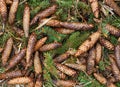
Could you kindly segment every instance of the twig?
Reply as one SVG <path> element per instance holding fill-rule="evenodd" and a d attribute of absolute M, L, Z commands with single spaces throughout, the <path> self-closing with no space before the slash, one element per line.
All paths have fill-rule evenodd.
<path fill-rule="evenodd" d="M 87 82 L 87 83 L 83 85 L 83 87 L 87 86 L 87 85 L 92 83 L 92 81 L 91 81 Z"/>
<path fill-rule="evenodd" d="M 4 33 L 5 29 L 5 24 L 3 22 L 2 26 L 2 30 Z"/>
<path fill-rule="evenodd" d="M 28 0 L 23 0 L 23 1 L 18 4 L 21 5 L 27 1 Z"/>
<path fill-rule="evenodd" d="M 102 7 L 113 15 L 114 15 L 113 9 L 110 7 L 104 4 L 103 5 L 104 1 L 103 3 L 99 2 L 101 6 Z"/>
<path fill-rule="evenodd" d="M 82 15 L 80 14 L 77 8 L 78 8 L 78 4 L 79 0 L 76 0 L 76 5 L 75 6 L 76 12 L 82 20 L 83 21 L 86 23 L 86 21 Z"/>
<path fill-rule="evenodd" d="M 4 80 L 5 82 L 4 78 L 3 80 L 0 80 L 0 84 L 3 83 Z"/>
<path fill-rule="evenodd" d="M 20 38 L 15 37 L 13 34 L 8 31 L 7 30 L 8 34 L 9 34 L 15 39 L 21 41 L 23 40 Z"/>
<path fill-rule="evenodd" d="M 54 16 L 50 18 L 49 18 L 44 22 L 39 25 L 38 24 L 38 28 L 37 26 L 34 30 L 31 31 L 33 32 L 41 28 L 42 27 L 48 22 L 52 19 L 56 17 Z"/>
<path fill-rule="evenodd" d="M 18 47 L 18 52 L 19 54 L 22 44 L 23 43 L 20 43 Z"/>
<path fill-rule="evenodd" d="M 21 23 L 22 21 L 23 20 L 18 20 L 15 24 Z"/>
<path fill-rule="evenodd" d="M 84 71 L 83 71 L 85 74 L 89 79 L 90 80 L 92 81 L 92 78 Z"/>

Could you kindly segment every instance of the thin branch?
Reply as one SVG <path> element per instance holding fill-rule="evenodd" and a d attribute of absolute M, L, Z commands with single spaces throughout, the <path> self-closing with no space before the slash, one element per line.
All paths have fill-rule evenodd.
<path fill-rule="evenodd" d="M 19 5 L 21 5 L 26 2 L 28 1 L 26 0 L 24 0 L 20 2 Z"/>
<path fill-rule="evenodd" d="M 34 30 L 31 31 L 33 32 L 41 28 L 42 27 L 48 22 L 52 19 L 56 17 L 54 16 L 50 18 L 49 18 L 44 22 L 39 25 L 38 24 L 38 28 L 37 26 Z"/>

